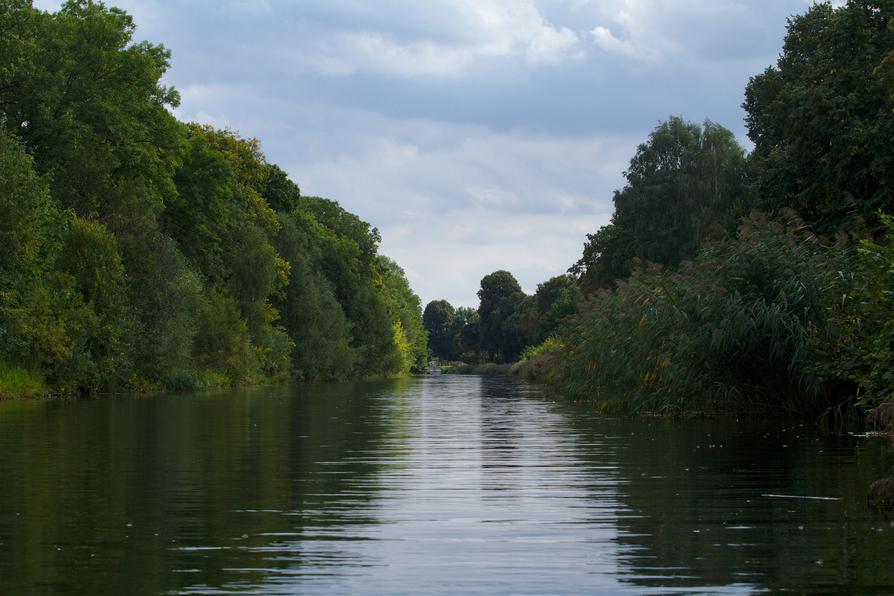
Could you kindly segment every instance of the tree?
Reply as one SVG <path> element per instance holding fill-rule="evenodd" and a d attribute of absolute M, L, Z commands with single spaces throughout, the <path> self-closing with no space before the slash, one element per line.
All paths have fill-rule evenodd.
<path fill-rule="evenodd" d="M 63 207 L 71 207 L 88 219 L 126 208 L 116 203 L 122 185 L 139 189 L 144 206 L 157 212 L 174 191 L 170 178 L 182 138 L 180 126 L 166 108 L 179 105 L 178 92 L 159 83 L 169 64 L 170 54 L 163 46 L 133 42 L 135 27 L 132 18 L 120 10 L 87 0 L 68 0 L 56 14 L 43 13 L 22 5 L 12 8 L 21 28 L 17 32 L 19 41 L 16 45 L 30 53 L 23 59 L 15 54 L 1 58 L 0 72 L 13 83 L 0 87 L 0 105 L 8 120 L 7 126 L 22 137 L 40 173 L 52 172 L 51 192 Z"/>
<path fill-rule="evenodd" d="M 477 293 L 480 301 L 478 312 L 480 318 L 479 339 L 481 347 L 488 355 L 490 360 L 511 361 L 517 358 L 525 346 L 518 327 L 519 312 L 525 297 L 516 279 L 509 271 L 499 270 L 482 278 L 480 289 Z"/>
<path fill-rule="evenodd" d="M 285 171 L 278 166 L 274 165 L 269 165 L 266 170 L 262 186 L 261 194 L 269 206 L 276 211 L 281 212 L 290 212 L 297 207 L 301 197 L 298 185 L 289 178 Z"/>
<path fill-rule="evenodd" d="M 411 371 L 416 372 L 424 372 L 428 358 L 428 335 L 424 325 L 420 299 L 411 289 L 403 269 L 392 260 L 380 254 L 377 259 L 377 266 L 382 278 L 382 286 L 383 294 L 394 324 L 395 343 L 401 353 L 401 365 L 399 369 L 391 372 L 401 374 Z"/>
<path fill-rule="evenodd" d="M 610 224 L 587 238 L 583 256 L 570 271 L 583 277 L 583 286 L 589 290 L 608 286 L 616 280 L 629 275 L 637 259 L 673 268 L 695 256 L 703 240 L 714 230 L 733 230 L 738 217 L 748 211 L 750 201 L 746 155 L 730 131 L 708 120 L 702 125 L 684 121 L 678 117 L 672 117 L 652 131 L 647 142 L 639 146 L 625 174 L 626 186 L 614 194 L 615 211 Z"/>
<path fill-rule="evenodd" d="M 291 267 L 291 275 L 283 292 L 274 297 L 274 304 L 281 314 L 281 321 L 288 334 L 295 342 L 291 357 L 293 375 L 300 380 L 337 380 L 351 377 L 355 366 L 356 356 L 352 343 L 351 325 L 335 296 L 332 284 L 323 273 L 320 266 L 324 229 L 311 215 L 297 211 L 292 213 L 280 213 L 280 229 L 275 238 L 276 249 Z"/>
<path fill-rule="evenodd" d="M 456 358 L 456 342 L 454 324 L 456 314 L 452 305 L 445 300 L 436 300 L 430 302 L 426 307 L 423 313 L 423 323 L 428 333 L 430 349 L 435 356 L 448 360 Z"/>
<path fill-rule="evenodd" d="M 258 141 L 205 125 L 179 123 L 169 110 L 178 104 L 178 92 L 160 83 L 171 57 L 162 46 L 134 41 L 135 24 L 125 12 L 91 0 L 68 0 L 57 13 L 39 11 L 27 0 L 0 0 L 0 370 L 23 370 L 55 390 L 195 388 L 216 384 L 278 378 L 322 379 L 403 374 L 425 364 L 427 348 L 420 303 L 399 266 L 378 254 L 379 231 L 331 200 L 301 196 L 299 188 L 280 167 L 267 162 Z"/>
<path fill-rule="evenodd" d="M 560 275 L 552 278 L 538 285 L 534 298 L 538 323 L 537 334 L 531 344 L 540 344 L 551 335 L 556 332 L 562 322 L 577 313 L 579 304 L 583 298 L 582 293 L 576 279 L 570 275 Z"/>
<path fill-rule="evenodd" d="M 894 45 L 894 32 L 888 26 L 894 16 L 894 4 L 890 0 L 850 1 L 837 9 L 828 3 L 817 4 L 789 21 L 784 47 L 778 63 L 749 80 L 744 105 L 749 136 L 755 145 L 753 156 L 760 173 L 761 207 L 770 210 L 786 206 L 793 208 L 820 233 L 868 226 L 873 231 L 880 229 L 876 213 L 880 209 L 891 210 L 894 205 L 894 100 L 885 84 L 885 70 L 875 71 Z"/>

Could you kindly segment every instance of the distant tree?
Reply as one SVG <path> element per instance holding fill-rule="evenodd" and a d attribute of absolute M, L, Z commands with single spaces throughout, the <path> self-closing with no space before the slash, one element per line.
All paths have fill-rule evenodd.
<path fill-rule="evenodd" d="M 894 3 L 888 0 L 850 1 L 837 9 L 828 3 L 816 4 L 789 21 L 784 47 L 778 63 L 749 80 L 744 105 L 749 136 L 755 144 L 753 156 L 760 175 L 762 209 L 793 208 L 818 231 L 825 232 L 869 226 L 872 231 L 879 228 L 876 211 L 894 209 L 894 99 L 884 81 L 891 76 L 890 62 L 878 69 L 894 47 L 894 32 L 888 26 L 894 16 Z"/>
<path fill-rule="evenodd" d="M 427 364 L 428 356 L 428 335 L 423 323 L 423 314 L 419 297 L 413 292 L 402 268 L 390 258 L 380 255 L 377 259 L 378 269 L 382 277 L 382 290 L 389 309 L 394 327 L 395 341 L 401 355 L 401 366 L 397 373 L 416 372 L 423 372 Z"/>
<path fill-rule="evenodd" d="M 539 344 L 556 331 L 563 320 L 577 313 L 579 304 L 583 297 L 576 279 L 570 275 L 560 275 L 552 278 L 538 285 L 537 291 L 534 296 L 538 323 L 537 336 L 533 344 Z"/>
<path fill-rule="evenodd" d="M 454 321 L 456 312 L 451 304 L 445 300 L 437 300 L 429 302 L 423 313 L 423 323 L 428 333 L 430 348 L 434 356 L 452 361 L 457 355 Z"/>
<path fill-rule="evenodd" d="M 507 271 L 500 270 L 483 277 L 478 295 L 480 302 L 478 313 L 480 318 L 479 339 L 481 347 L 487 354 L 489 359 L 500 361 L 511 361 L 518 357 L 524 347 L 524 342 L 518 326 L 520 309 L 526 297 L 514 276 Z"/>
<path fill-rule="evenodd" d="M 610 286 L 614 281 L 629 275 L 636 260 L 653 262 L 672 269 L 695 256 L 703 240 L 713 230 L 732 230 L 738 216 L 746 212 L 750 204 L 746 154 L 730 131 L 710 121 L 700 125 L 673 116 L 654 130 L 647 141 L 639 146 L 625 174 L 626 186 L 614 194 L 615 211 L 610 224 L 589 236 L 582 257 L 570 270 L 581 277 L 586 289 Z"/>
<path fill-rule="evenodd" d="M 452 331 L 455 353 L 467 360 L 476 362 L 480 360 L 479 323 L 479 318 L 477 310 L 471 307 L 465 307 L 461 306 L 456 309 L 454 318 Z"/>

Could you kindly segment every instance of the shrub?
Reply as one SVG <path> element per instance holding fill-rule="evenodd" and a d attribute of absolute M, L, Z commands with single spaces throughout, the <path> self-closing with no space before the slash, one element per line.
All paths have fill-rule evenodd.
<path fill-rule="evenodd" d="M 833 303 L 830 309 L 837 336 L 836 340 L 819 348 L 824 357 L 824 371 L 829 376 L 850 381 L 859 387 L 858 404 L 865 410 L 874 408 L 894 395 L 894 246 L 891 242 L 894 237 L 894 217 L 879 213 L 879 219 L 887 231 L 887 242 L 863 240 L 858 247 L 856 261 L 851 268 L 839 271 L 836 276 L 838 300 Z"/>
<path fill-rule="evenodd" d="M 836 270 L 835 259 L 844 254 L 821 243 L 791 214 L 782 222 L 768 222 L 761 214 L 752 214 L 742 225 L 737 238 L 708 246 L 693 263 L 684 263 L 677 272 L 665 272 L 656 267 L 641 268 L 615 289 L 593 295 L 579 317 L 567 326 L 561 337 L 564 346 L 554 361 L 552 375 L 558 377 L 560 389 L 576 399 L 592 401 L 603 411 L 623 413 L 653 412 L 671 414 L 702 411 L 726 411 L 808 415 L 822 412 L 833 398 L 816 366 L 816 344 L 829 340 L 833 332 L 827 322 L 833 287 L 824 271 Z"/>
<path fill-rule="evenodd" d="M 221 387 L 231 385 L 231 380 L 227 376 L 219 372 L 207 371 L 181 370 L 172 372 L 164 381 L 164 386 L 166 390 L 176 392 L 189 392 L 216 387 Z"/>
<path fill-rule="evenodd" d="M 0 399 L 7 398 L 34 398 L 44 396 L 48 394 L 48 390 L 41 375 L 28 370 L 24 368 L 0 362 Z"/>

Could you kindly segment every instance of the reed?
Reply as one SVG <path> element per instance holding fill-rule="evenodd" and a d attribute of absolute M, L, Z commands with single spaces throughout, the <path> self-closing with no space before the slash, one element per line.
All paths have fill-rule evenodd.
<path fill-rule="evenodd" d="M 817 346 L 832 340 L 835 330 L 829 319 L 835 286 L 829 280 L 849 253 L 822 243 L 791 215 L 784 222 L 771 222 L 755 213 L 743 223 L 736 238 L 707 246 L 693 262 L 684 264 L 678 271 L 664 271 L 654 267 L 639 267 L 629 279 L 591 297 L 579 316 L 562 330 L 562 347 L 551 361 L 560 391 L 579 401 L 588 401 L 604 412 L 625 414 L 657 413 L 671 415 L 723 411 L 780 415 L 817 416 L 837 401 L 818 369 Z"/>

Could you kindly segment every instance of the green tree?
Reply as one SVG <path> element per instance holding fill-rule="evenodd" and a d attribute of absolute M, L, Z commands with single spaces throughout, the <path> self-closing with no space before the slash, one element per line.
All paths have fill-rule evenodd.
<path fill-rule="evenodd" d="M 480 322 L 477 309 L 470 307 L 461 306 L 456 308 L 453 323 L 452 333 L 454 338 L 455 348 L 455 352 L 462 358 L 468 361 L 476 362 L 480 360 L 479 322 Z"/>
<path fill-rule="evenodd" d="M 124 267 L 118 249 L 116 238 L 100 223 L 87 221 L 75 216 L 70 219 L 62 236 L 62 244 L 53 269 L 69 275 L 85 306 L 96 320 L 85 337 L 84 352 L 81 358 L 83 368 L 71 374 L 71 378 L 77 378 L 81 384 L 94 388 L 119 388 L 124 386 L 132 370 L 131 349 L 129 343 L 133 321 L 130 314 Z"/>
<path fill-rule="evenodd" d="M 425 308 L 423 315 L 423 323 L 428 333 L 430 349 L 435 356 L 448 360 L 452 360 L 457 356 L 456 349 L 457 345 L 456 338 L 456 331 L 454 323 L 456 314 L 452 305 L 447 300 L 436 300 L 430 302 Z"/>
<path fill-rule="evenodd" d="M 394 358 L 395 332 L 392 318 L 382 290 L 383 278 L 377 263 L 377 248 L 381 239 L 377 229 L 342 208 L 337 202 L 319 197 L 301 196 L 298 211 L 308 214 L 322 226 L 321 270 L 332 284 L 337 298 L 351 324 L 352 344 L 356 354 L 355 373 L 359 376 L 383 376 L 397 373 L 394 367 L 400 365 L 399 358 Z"/>
<path fill-rule="evenodd" d="M 730 131 L 708 120 L 700 126 L 674 116 L 654 129 L 647 142 L 639 146 L 625 173 L 626 186 L 614 194 L 615 211 L 610 224 L 589 237 L 582 258 L 571 268 L 572 272 L 581 276 L 585 288 L 590 290 L 611 285 L 614 281 L 630 274 L 636 260 L 651 262 L 673 269 L 696 255 L 703 240 L 713 231 L 734 230 L 736 219 L 748 210 L 751 202 L 745 153 Z"/>
<path fill-rule="evenodd" d="M 423 323 L 423 316 L 420 299 L 412 290 L 402 268 L 389 258 L 379 255 L 377 261 L 379 271 L 382 277 L 382 288 L 394 325 L 395 341 L 401 353 L 401 367 L 399 373 L 424 371 L 428 360 L 428 335 Z"/>
<path fill-rule="evenodd" d="M 578 312 L 579 304 L 583 298 L 582 293 L 576 279 L 570 275 L 560 275 L 552 278 L 538 285 L 534 298 L 535 310 L 538 324 L 536 336 L 532 344 L 539 344 L 557 331 L 561 323 Z"/>
<path fill-rule="evenodd" d="M 0 1 L 0 244 L 0 368 L 61 390 L 170 387 L 181 389 L 294 375 L 305 380 L 402 374 L 425 363 L 426 339 L 419 302 L 399 266 L 378 254 L 379 231 L 330 200 L 304 196 L 281 168 L 266 161 L 258 141 L 207 126 L 179 123 L 168 110 L 179 103 L 176 91 L 160 83 L 171 58 L 163 46 L 134 41 L 135 24 L 125 12 L 91 0 L 68 0 L 57 13 L 39 11 L 27 0 Z"/>
<path fill-rule="evenodd" d="M 269 165 L 266 169 L 261 192 L 262 196 L 270 207 L 276 211 L 281 212 L 290 212 L 297 208 L 301 197 L 298 185 L 288 178 L 286 172 L 276 165 Z"/>
<path fill-rule="evenodd" d="M 887 26 L 894 16 L 894 3 L 887 1 L 850 1 L 837 9 L 828 3 L 819 3 L 789 21 L 784 47 L 777 64 L 749 80 L 744 104 L 749 135 L 755 145 L 753 156 L 760 173 L 762 209 L 792 207 L 819 232 L 834 232 L 842 228 L 858 230 L 868 224 L 871 230 L 880 229 L 876 213 L 880 209 L 891 210 L 894 203 L 894 112 L 894 99 L 875 70 L 894 46 L 894 32 Z"/>
<path fill-rule="evenodd" d="M 116 203 L 123 187 L 138 189 L 143 204 L 157 212 L 174 191 L 171 178 L 181 139 L 181 127 L 166 109 L 178 105 L 178 92 L 159 83 L 168 66 L 170 55 L 165 48 L 144 42 L 133 44 L 134 22 L 125 12 L 88 0 L 70 0 L 55 14 L 43 13 L 17 2 L 6 16 L 21 25 L 15 45 L 29 52 L 26 58 L 17 57 L 15 52 L 0 59 L 5 78 L 16 83 L 0 86 L 0 105 L 7 118 L 7 125 L 21 136 L 41 173 L 52 172 L 51 191 L 63 207 L 72 207 L 88 219 L 128 207 Z"/>
<path fill-rule="evenodd" d="M 479 335 L 480 346 L 487 354 L 490 360 L 506 362 L 516 359 L 525 346 L 518 326 L 520 309 L 525 299 L 525 295 L 514 276 L 507 271 L 499 270 L 482 278 L 478 295 L 480 302 L 478 313 L 480 318 Z"/>

